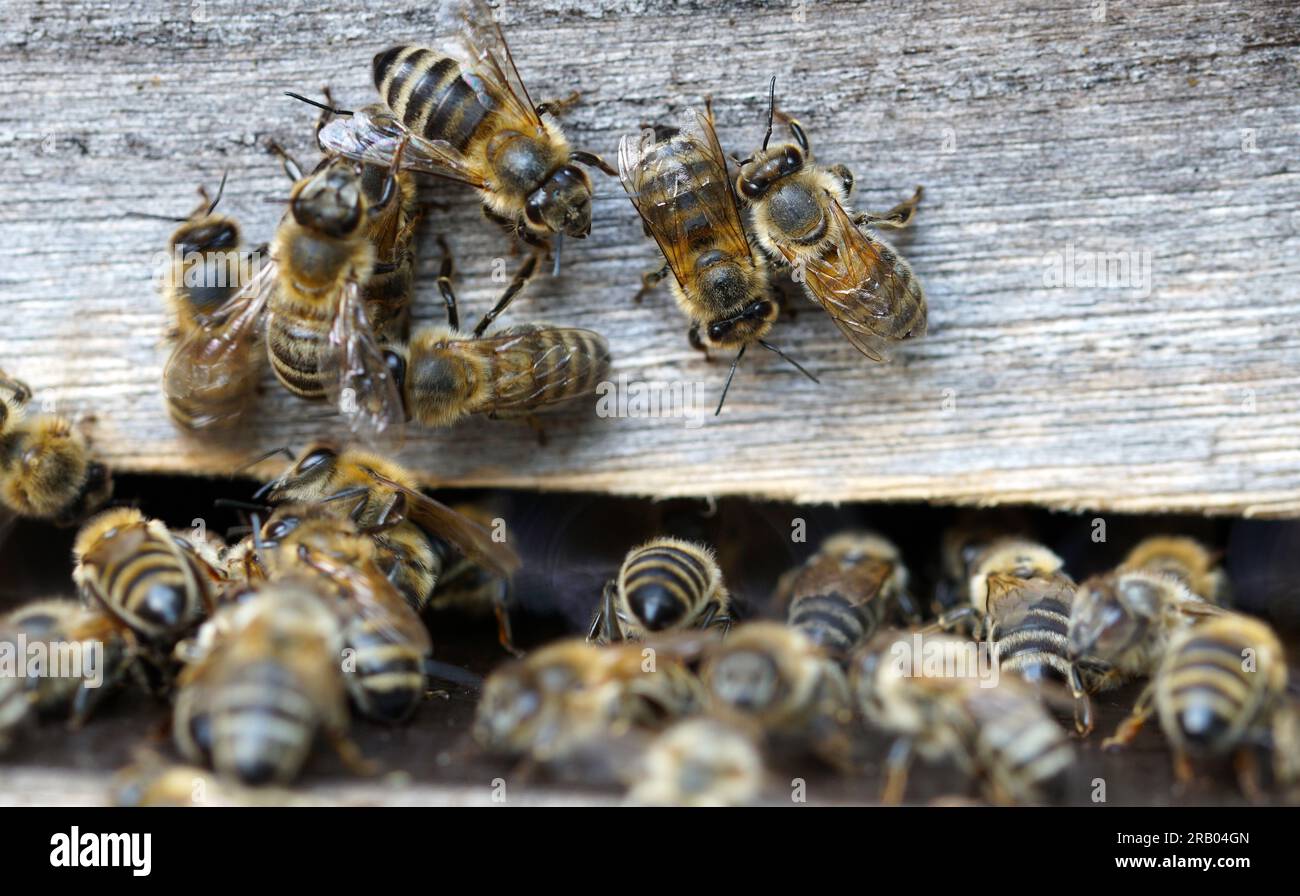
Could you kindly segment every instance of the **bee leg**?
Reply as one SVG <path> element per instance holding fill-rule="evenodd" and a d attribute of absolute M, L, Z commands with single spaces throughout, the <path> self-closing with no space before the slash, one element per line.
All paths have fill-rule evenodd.
<path fill-rule="evenodd" d="M 902 801 L 914 755 L 912 738 L 903 737 L 893 741 L 885 761 L 885 782 L 880 801 L 886 805 L 899 805 Z"/>
<path fill-rule="evenodd" d="M 524 652 L 517 648 L 514 643 L 509 608 L 508 584 L 502 579 L 501 586 L 493 596 L 493 611 L 498 627 L 498 639 L 500 644 L 507 652 L 516 657 L 524 656 Z"/>
<path fill-rule="evenodd" d="M 1138 698 L 1130 715 L 1122 722 L 1113 735 L 1102 742 L 1102 750 L 1114 750 L 1129 746 L 1148 720 L 1154 709 L 1154 688 L 1149 684 Z"/>
<path fill-rule="evenodd" d="M 1244 796 L 1252 803 L 1258 803 L 1263 801 L 1263 793 L 1260 785 L 1258 768 L 1255 755 L 1250 747 L 1246 747 L 1237 751 L 1234 757 L 1234 767 L 1239 787 Z"/>
<path fill-rule="evenodd" d="M 913 196 L 883 214 L 868 212 L 864 212 L 856 216 L 852 221 L 857 227 L 866 226 L 876 228 L 900 229 L 909 226 L 914 218 L 917 207 L 923 195 L 923 187 L 918 186 Z"/>
<path fill-rule="evenodd" d="M 700 336 L 698 324 L 693 324 L 688 331 L 688 341 L 691 347 L 695 350 L 704 353 L 706 362 L 713 360 L 709 355 L 708 348 L 703 342 Z"/>
<path fill-rule="evenodd" d="M 918 625 L 922 618 L 921 608 L 914 595 L 908 589 L 903 589 L 898 593 L 897 600 L 898 605 L 904 619 L 909 625 Z"/>
<path fill-rule="evenodd" d="M 314 135 L 318 146 L 324 149 L 320 142 L 320 134 L 324 127 L 333 119 L 335 110 L 335 105 L 330 88 L 326 86 L 321 89 L 324 96 L 324 105 L 318 118 L 316 123 Z"/>
<path fill-rule="evenodd" d="M 488 328 L 499 315 L 504 312 L 514 298 L 532 276 L 536 268 L 538 260 L 538 253 L 532 253 L 517 272 L 497 303 L 478 323 L 473 332 L 475 337 L 482 337 Z"/>
<path fill-rule="evenodd" d="M 377 774 L 381 768 L 380 764 L 376 761 L 365 758 L 358 745 L 343 732 L 335 730 L 327 730 L 326 736 L 344 764 L 355 774 L 368 777 Z"/>
<path fill-rule="evenodd" d="M 301 179 L 303 175 L 302 169 L 298 162 L 276 141 L 268 138 L 266 145 L 268 151 L 280 158 L 283 169 L 288 177 L 295 182 Z"/>
<path fill-rule="evenodd" d="M 851 171 L 843 164 L 835 164 L 828 168 L 829 172 L 840 181 L 844 197 L 849 198 L 855 185 L 855 178 Z"/>
<path fill-rule="evenodd" d="M 920 629 L 918 633 L 924 635 L 951 631 L 977 614 L 973 606 L 968 605 L 955 608 L 944 613 L 931 624 Z"/>
<path fill-rule="evenodd" d="M 602 158 L 598 155 L 587 151 L 576 150 L 571 153 L 572 160 L 581 164 L 598 169 L 607 175 L 614 177 L 618 177 L 618 171 Z"/>
<path fill-rule="evenodd" d="M 577 104 L 581 97 L 581 93 L 575 89 L 567 97 L 557 100 L 544 101 L 535 107 L 538 115 L 549 115 L 553 117 L 559 117 Z"/>
<path fill-rule="evenodd" d="M 1074 715 L 1075 727 L 1080 737 L 1087 737 L 1094 729 L 1094 723 L 1091 700 L 1084 686 L 1081 673 L 1077 664 L 1072 663 L 1070 667 L 1070 686 L 1074 702 Z"/>
<path fill-rule="evenodd" d="M 549 444 L 549 440 L 542 422 L 535 414 L 527 414 L 524 419 L 527 424 L 533 431 L 539 447 L 545 447 Z"/>
<path fill-rule="evenodd" d="M 459 331 L 459 319 L 456 296 L 453 288 L 451 279 L 454 274 L 454 262 L 449 248 L 444 238 L 440 234 L 437 239 L 443 254 L 437 286 L 445 304 L 449 327 L 454 331 Z"/>
<path fill-rule="evenodd" d="M 587 640 L 602 643 L 610 643 L 621 640 L 616 629 L 616 613 L 614 603 L 615 582 L 611 580 L 604 585 L 601 602 L 598 607 L 590 627 Z"/>
<path fill-rule="evenodd" d="M 665 263 L 661 268 L 643 273 L 642 278 L 642 285 L 635 295 L 633 300 L 640 305 L 646 293 L 651 291 L 672 272 L 669 264 Z"/>
<path fill-rule="evenodd" d="M 0 371 L 0 389 L 6 389 L 11 395 L 11 401 L 18 406 L 24 406 L 30 401 L 32 394 L 31 390 L 24 382 L 9 377 Z"/>
<path fill-rule="evenodd" d="M 1195 768 L 1189 756 L 1179 749 L 1174 749 L 1173 764 L 1177 790 L 1182 791 L 1191 786 L 1195 780 Z"/>

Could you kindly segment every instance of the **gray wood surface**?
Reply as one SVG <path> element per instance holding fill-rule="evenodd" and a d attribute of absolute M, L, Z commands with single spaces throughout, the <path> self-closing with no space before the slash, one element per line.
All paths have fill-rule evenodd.
<path fill-rule="evenodd" d="M 724 145 L 745 154 L 761 139 L 767 77 L 777 74 L 782 106 L 804 122 L 820 160 L 848 164 L 858 176 L 861 208 L 884 209 L 923 183 L 928 193 L 912 230 L 896 240 L 929 293 L 931 335 L 888 366 L 873 367 L 844 341 L 826 316 L 804 301 L 773 338 L 823 378 L 818 388 L 771 356 L 746 358 L 722 418 L 709 418 L 727 368 L 693 353 L 666 290 L 633 304 L 639 273 L 659 261 L 616 180 L 600 179 L 591 238 L 567 246 L 563 276 L 534 283 L 508 317 L 594 327 L 610 337 L 617 378 L 695 385 L 699 427 L 680 419 L 598 418 L 589 402 L 549 419 L 550 445 L 540 449 L 526 426 L 480 420 L 440 433 L 412 433 L 401 454 L 433 482 L 674 495 L 740 493 L 813 500 L 920 499 L 972 503 L 1034 501 L 1061 507 L 1292 514 L 1300 512 L 1300 348 L 1300 18 L 1290 2 L 1011 3 L 685 2 L 510 0 L 501 19 L 535 98 L 585 92 L 566 122 L 574 143 L 613 158 L 619 135 L 672 116 L 711 92 Z M 164 415 L 160 393 L 162 311 L 152 278 L 168 225 L 125 217 L 129 210 L 185 215 L 197 186 L 230 174 L 225 204 L 257 243 L 270 237 L 289 183 L 260 143 L 273 136 L 311 162 L 313 112 L 280 96 L 329 84 L 342 104 L 368 103 L 371 55 L 396 40 L 436 41 L 429 2 L 246 0 L 9 2 L 0 11 L 0 364 L 62 410 L 87 416 L 98 451 L 122 470 L 231 471 L 255 452 L 339 430 L 320 408 L 297 403 L 270 381 L 247 444 L 225 447 L 182 439 Z M 445 232 L 461 265 L 461 294 L 471 317 L 495 300 L 494 268 L 514 266 L 504 237 L 481 219 L 474 195 L 447 185 L 430 185 L 427 197 L 447 204 L 424 233 L 417 318 L 435 318 L 433 231 Z M 1054 258 L 1121 252 L 1144 274 L 1091 286 L 1087 271 L 1053 286 Z"/>

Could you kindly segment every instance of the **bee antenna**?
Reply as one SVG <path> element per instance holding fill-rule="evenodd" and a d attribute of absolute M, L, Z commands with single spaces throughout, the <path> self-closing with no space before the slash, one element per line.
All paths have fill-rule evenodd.
<path fill-rule="evenodd" d="M 276 455 L 282 455 L 291 462 L 295 459 L 293 454 L 287 446 L 281 446 L 258 456 L 250 460 L 239 468 L 236 472 L 241 472 L 252 468 Z"/>
<path fill-rule="evenodd" d="M 272 509 L 264 504 L 244 501 L 236 499 L 222 498 L 218 498 L 213 501 L 214 507 L 240 509 L 254 512 L 269 513 Z"/>
<path fill-rule="evenodd" d="M 561 254 L 564 234 L 561 232 L 556 234 L 554 245 L 553 276 L 558 276 L 560 272 Z"/>
<path fill-rule="evenodd" d="M 165 221 L 177 223 L 183 223 L 189 219 L 186 218 L 176 217 L 157 214 L 133 211 L 128 210 L 125 216 L 130 217 Z"/>
<path fill-rule="evenodd" d="M 251 534 L 253 538 L 255 552 L 259 557 L 263 555 L 266 546 L 261 536 L 261 522 L 257 513 L 251 514 Z"/>
<path fill-rule="evenodd" d="M 748 343 L 745 343 L 739 350 L 732 364 L 721 396 L 715 412 L 715 416 L 719 416 L 737 369 L 737 367 L 746 350 Z"/>
<path fill-rule="evenodd" d="M 223 173 L 216 196 L 208 207 L 206 214 L 211 214 L 216 208 L 222 197 L 227 180 L 228 175 L 228 171 Z"/>
<path fill-rule="evenodd" d="M 354 114 L 351 110 L 340 109 L 293 92 L 286 91 L 284 95 L 323 110 L 328 111 L 336 115 L 345 116 L 350 116 Z"/>
<path fill-rule="evenodd" d="M 772 133 L 773 128 L 775 96 L 775 90 L 776 76 L 774 75 L 771 79 L 769 87 L 769 113 L 767 127 L 762 146 L 763 151 L 767 150 Z"/>
<path fill-rule="evenodd" d="M 481 687 L 483 683 L 483 677 L 465 668 L 452 664 L 436 660 L 427 656 L 422 662 L 423 670 L 427 676 L 449 682 L 475 688 Z"/>
<path fill-rule="evenodd" d="M 812 374 L 796 361 L 778 348 L 764 340 L 757 340 L 761 346 L 776 354 L 796 368 L 808 378 L 815 383 L 820 384 L 820 380 Z"/>

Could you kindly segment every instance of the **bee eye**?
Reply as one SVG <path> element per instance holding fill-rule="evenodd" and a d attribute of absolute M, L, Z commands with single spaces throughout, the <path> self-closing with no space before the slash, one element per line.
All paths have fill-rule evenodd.
<path fill-rule="evenodd" d="M 716 341 L 723 339 L 731 331 L 733 324 L 728 321 L 726 322 L 716 322 L 710 325 L 708 329 L 708 334 L 710 339 Z"/>
<path fill-rule="evenodd" d="M 748 306 L 745 312 L 745 316 L 750 317 L 759 317 L 763 316 L 767 308 L 767 302 L 763 301 L 757 301 Z"/>
<path fill-rule="evenodd" d="M 797 170 L 802 167 L 803 161 L 802 155 L 798 148 L 792 146 L 788 146 L 785 151 L 782 162 L 782 167 L 786 172 Z"/>
<path fill-rule="evenodd" d="M 305 457 L 299 465 L 299 471 L 304 472 L 315 468 L 331 460 L 336 457 L 336 453 L 332 449 L 326 448 L 319 448 L 314 450 Z"/>

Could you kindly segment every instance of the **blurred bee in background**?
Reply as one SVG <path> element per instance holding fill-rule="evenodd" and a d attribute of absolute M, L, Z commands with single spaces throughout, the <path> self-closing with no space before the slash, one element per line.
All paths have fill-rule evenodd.
<path fill-rule="evenodd" d="M 777 741 L 798 744 L 841 771 L 852 768 L 850 736 L 847 728 L 852 719 L 852 705 L 847 681 L 839 665 L 800 631 L 775 622 L 751 622 L 736 627 L 725 640 L 712 645 L 706 650 L 700 674 L 712 713 L 756 725 L 767 735 Z"/>
<path fill-rule="evenodd" d="M 910 767 L 916 753 L 931 761 L 950 759 L 966 774 L 980 780 L 988 797 L 996 803 L 1036 802 L 1045 787 L 1075 762 L 1074 750 L 1061 729 L 1044 708 L 1037 693 L 1013 679 L 1002 678 L 993 684 L 981 680 L 975 663 L 964 663 L 961 674 L 930 675 L 924 665 L 907 656 L 920 635 L 894 630 L 880 633 L 856 653 L 850 665 L 853 694 L 866 720 L 897 737 L 887 756 L 883 803 L 899 804 L 905 793 Z M 923 651 L 946 647 L 955 656 L 971 648 L 970 642 L 946 635 L 925 635 Z"/>
<path fill-rule="evenodd" d="M 619 165 L 622 184 L 642 219 L 646 233 L 655 239 L 667 263 L 660 269 L 643 277 L 642 294 L 672 273 L 673 298 L 691 321 L 688 337 L 692 347 L 701 350 L 737 350 L 715 414 L 720 412 L 741 357 L 752 343 L 777 353 L 816 383 L 817 379 L 766 339 L 779 314 L 766 264 L 750 245 L 727 169 L 727 163 L 714 129 L 712 112 L 706 103 L 706 112 L 690 111 L 681 129 L 660 128 L 635 137 L 625 136 L 620 143 Z"/>
<path fill-rule="evenodd" d="M 475 715 L 473 737 L 489 753 L 526 758 L 536 763 L 562 763 L 580 754 L 583 749 L 633 731 L 654 730 L 698 710 L 703 705 L 699 682 L 681 659 L 668 649 L 660 650 L 629 644 L 600 647 L 575 638 L 550 644 L 498 668 L 487 678 Z"/>
<path fill-rule="evenodd" d="M 1295 766 L 1295 709 L 1286 692 L 1287 673 L 1285 652 L 1275 633 L 1263 622 L 1240 614 L 1226 613 L 1175 633 L 1151 682 L 1140 696 L 1131 714 L 1103 744 L 1106 749 L 1128 746 L 1154 712 L 1158 716 L 1160 725 L 1174 752 L 1174 769 L 1180 784 L 1194 780 L 1194 760 L 1233 756 L 1240 787 L 1251 800 L 1261 797 L 1255 750 L 1271 752 L 1278 784 L 1292 785 Z"/>
<path fill-rule="evenodd" d="M 124 678 L 133 655 L 132 646 L 114 619 L 95 607 L 64 599 L 43 599 L 28 603 L 0 618 L 0 641 L 29 674 L 7 674 L 0 677 L 0 752 L 9 747 L 18 731 L 38 716 L 62 717 L 78 728 L 104 699 L 113 693 Z M 41 644 L 45 658 L 37 668 L 32 668 L 30 650 L 34 644 Z"/>
<path fill-rule="evenodd" d="M 426 326 L 415 333 L 394 367 L 407 414 L 423 426 L 448 426 L 470 414 L 481 413 L 494 418 L 526 417 L 538 428 L 531 415 L 550 406 L 592 394 L 608 374 L 610 354 L 606 339 L 590 330 L 533 324 L 517 326 L 484 335 L 491 318 L 485 316 L 470 334 L 460 332 L 456 298 L 451 284 L 452 260 L 446 253 L 438 283 L 447 307 L 448 326 Z M 517 280 L 506 291 L 517 290 L 520 284 Z"/>
<path fill-rule="evenodd" d="M 381 569 L 381 551 L 374 540 L 360 533 L 349 519 L 336 517 L 323 505 L 284 505 L 277 509 L 263 529 L 262 549 L 272 578 L 295 574 L 315 582 L 318 592 L 331 597 L 341 625 L 343 649 L 348 652 L 344 670 L 350 696 L 361 713 L 374 721 L 397 723 L 409 719 L 423 700 L 426 690 L 425 665 L 433 650 L 427 628 Z"/>
<path fill-rule="evenodd" d="M 736 190 L 749 209 L 754 238 L 765 252 L 789 266 L 809 297 L 826 311 L 855 348 L 875 362 L 887 361 L 892 346 L 927 333 L 926 299 L 907 262 L 889 247 L 863 232 L 862 227 L 904 228 L 911 223 L 923 192 L 919 186 L 913 197 L 883 214 L 864 213 L 852 218 L 846 208 L 855 179 L 843 165 L 826 168 L 814 163 L 806 134 L 798 122 L 782 115 L 796 142 L 769 148 L 775 113 L 775 76 L 770 85 L 768 126 L 760 151 L 740 162 Z"/>
<path fill-rule="evenodd" d="M 110 788 L 113 805 L 131 807 L 152 806 L 185 807 L 201 806 L 224 807 L 264 806 L 271 807 L 326 805 L 325 801 L 285 789 L 270 787 L 251 788 L 238 785 L 215 776 L 205 768 L 169 762 L 156 752 L 141 749 L 132 763 L 115 774 Z"/>
<path fill-rule="evenodd" d="M 495 539 L 492 531 L 420 492 L 417 477 L 399 465 L 379 455 L 353 450 L 340 451 L 327 443 L 309 446 L 281 476 L 265 485 L 255 497 L 275 503 L 318 503 L 330 508 L 334 515 L 352 520 L 361 532 L 372 537 L 389 558 L 382 563 L 394 585 L 417 613 L 423 611 L 434 597 L 436 584 L 447 562 L 447 545 L 486 572 L 507 582 L 493 608 L 499 620 L 501 641 L 510 648 L 506 596 L 521 561 L 511 548 Z"/>
<path fill-rule="evenodd" d="M 400 167 L 469 185 L 479 191 L 486 216 L 527 243 L 547 249 L 555 239 L 555 263 L 558 271 L 561 237 L 585 238 L 590 231 L 592 185 L 581 165 L 596 167 L 613 176 L 616 172 L 593 153 L 573 150 L 553 117 L 578 99 L 576 94 L 566 100 L 534 106 L 491 9 L 479 0 L 451 4 L 442 30 L 457 36 L 438 50 L 409 45 L 393 46 L 374 56 L 372 71 L 383 104 L 368 106 L 328 124 L 320 135 L 324 146 L 335 153 L 372 164 L 389 165 L 400 154 Z"/>
<path fill-rule="evenodd" d="M 615 580 L 606 583 L 601 601 L 589 629 L 588 640 L 604 643 L 626 640 L 644 640 L 648 634 L 680 629 L 720 626 L 724 631 L 730 628 L 729 596 L 712 548 L 676 538 L 660 537 L 628 552 Z"/>
<path fill-rule="evenodd" d="M 628 802 L 640 805 L 669 806 L 740 806 L 754 803 L 761 794 L 766 774 L 761 752 L 753 736 L 743 728 L 708 718 L 693 718 L 676 723 L 657 736 L 647 747 L 637 763 L 635 776 L 628 792 Z"/>
<path fill-rule="evenodd" d="M 108 510 L 88 522 L 79 532 L 74 544 L 74 580 L 86 600 L 113 617 L 139 640 L 146 657 L 166 674 L 174 645 L 200 625 L 213 609 L 213 590 L 221 576 L 204 562 L 189 542 L 168 530 L 163 522 L 146 518 L 138 509 L 124 507 Z"/>
<path fill-rule="evenodd" d="M 371 771 L 347 736 L 349 718 L 346 686 L 341 669 L 342 641 L 335 614 L 307 582 L 287 579 L 267 584 L 244 602 L 227 606 L 206 623 L 197 640 L 199 646 L 179 676 L 173 719 L 173 738 L 186 760 L 209 766 L 222 775 L 251 785 L 288 784 L 300 774 L 318 732 L 324 732 L 347 763 L 358 771 Z"/>
<path fill-rule="evenodd" d="M 859 646 L 871 637 L 882 622 L 903 614 L 913 623 L 921 618 L 908 590 L 908 572 L 895 545 L 875 533 L 846 531 L 826 539 L 817 552 L 801 566 L 786 573 L 778 582 L 775 598 L 776 607 L 787 607 L 787 624 L 800 631 L 814 643 L 838 659 L 845 660 Z"/>
<path fill-rule="evenodd" d="M 6 533 L 14 515 L 50 521 L 61 526 L 75 525 L 104 504 L 112 494 L 112 480 L 107 466 L 92 458 L 86 437 L 66 418 L 48 413 L 29 417 L 25 414 L 33 393 L 26 384 L 0 371 L 0 539 Z"/>
<path fill-rule="evenodd" d="M 1219 564 L 1219 556 L 1193 538 L 1177 536 L 1153 536 L 1140 541 L 1129 553 L 1121 565 L 1120 570 L 1141 570 L 1171 576 L 1186 586 L 1204 601 L 1223 607 L 1231 606 L 1231 586 L 1228 577 Z"/>

